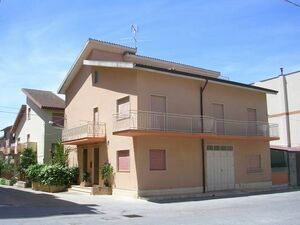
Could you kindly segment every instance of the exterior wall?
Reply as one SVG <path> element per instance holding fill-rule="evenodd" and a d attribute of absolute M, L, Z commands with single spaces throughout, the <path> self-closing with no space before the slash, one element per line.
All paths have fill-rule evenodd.
<path fill-rule="evenodd" d="M 44 146 L 45 128 L 45 123 L 43 119 L 44 116 L 42 110 L 37 107 L 31 100 L 27 99 L 27 105 L 26 114 L 24 114 L 21 120 L 15 133 L 16 144 L 21 143 L 26 143 L 27 141 L 27 134 L 30 134 L 30 142 L 36 142 L 37 144 L 37 157 L 38 163 L 43 163 L 44 161 L 44 150 L 45 144 Z M 30 107 L 31 109 L 31 118 L 29 121 L 27 117 L 28 113 L 28 108 Z M 17 145 L 16 146 L 15 153 L 17 153 Z M 16 141 L 18 140 L 19 137 L 21 141 Z"/>
<path fill-rule="evenodd" d="M 52 144 L 56 143 L 59 140 L 61 140 L 62 134 L 62 127 L 54 126 L 50 124 L 49 125 L 49 121 L 52 121 L 52 114 L 55 113 L 59 113 L 63 114 L 64 111 L 62 110 L 56 110 L 52 109 L 54 110 L 43 110 L 44 114 L 45 124 L 45 128 L 44 147 L 44 162 L 50 162 L 48 161 L 52 158 L 51 157 Z"/>
<path fill-rule="evenodd" d="M 61 134 L 62 130 L 58 128 L 55 128 L 48 122 L 52 120 L 52 112 L 55 112 L 55 110 L 47 110 L 41 109 L 34 104 L 31 100 L 27 98 L 27 106 L 26 115 L 23 115 L 18 127 L 15 135 L 16 139 L 16 142 L 19 137 L 20 139 L 19 143 L 27 143 L 27 134 L 30 134 L 30 142 L 37 142 L 37 157 L 38 163 L 44 163 L 49 162 L 50 158 L 50 152 L 52 143 L 55 143 L 60 137 L 61 139 Z M 28 108 L 31 108 L 31 118 L 29 121 L 27 116 L 28 114 Z M 15 153 L 17 153 L 16 150 L 15 148 Z"/>
<path fill-rule="evenodd" d="M 300 92 L 299 88 L 300 78 L 300 72 L 296 72 L 294 73 L 285 75 L 287 91 L 287 102 L 284 96 L 283 91 L 284 83 L 283 76 L 279 76 L 271 79 L 255 83 L 256 87 L 257 86 L 274 89 L 278 91 L 278 95 L 267 94 L 267 100 L 269 119 L 270 123 L 278 123 L 280 128 L 280 140 L 272 141 L 271 144 L 276 145 L 288 146 L 288 139 L 287 132 L 291 132 L 290 133 L 291 141 L 291 147 L 295 147 L 300 146 L 300 139 L 299 135 L 300 129 L 300 105 L 299 96 Z M 285 107 L 286 102 L 289 110 L 289 115 L 287 118 Z M 287 122 L 288 117 L 289 118 L 290 130 L 288 131 Z"/>
<path fill-rule="evenodd" d="M 67 127 L 70 128 L 85 124 L 87 122 L 93 120 L 93 108 L 98 107 L 99 109 L 99 122 L 106 122 L 106 145 L 103 149 L 107 150 L 107 161 L 111 163 L 115 170 L 115 182 L 114 187 L 118 189 L 129 190 L 137 190 L 136 173 L 135 164 L 130 162 L 130 172 L 128 173 L 117 171 L 116 156 L 118 150 L 130 150 L 130 158 L 134 163 L 133 139 L 130 137 L 123 137 L 112 135 L 113 129 L 113 115 L 116 111 L 117 107 L 116 103 L 118 99 L 128 96 L 130 97 L 130 108 L 133 110 L 137 110 L 137 90 L 136 73 L 130 70 L 110 69 L 101 68 L 97 70 L 99 75 L 99 82 L 94 86 L 92 82 L 92 74 L 93 70 L 88 67 L 83 67 L 79 74 L 71 84 L 66 93 L 66 108 L 65 113 L 67 120 Z M 76 159 L 75 152 L 72 152 L 70 159 L 70 163 L 75 165 L 79 162 L 72 162 Z M 83 146 L 77 146 L 77 149 L 81 149 Z"/>
<path fill-rule="evenodd" d="M 135 139 L 135 148 L 137 175 L 139 190 L 164 189 L 203 187 L 202 179 L 202 158 L 201 143 L 200 139 L 183 138 L 155 137 L 139 137 Z M 166 150 L 166 170 L 158 171 L 151 171 L 149 161 L 149 149 L 161 149 Z"/>
<path fill-rule="evenodd" d="M 96 84 L 92 84 L 92 74 L 95 70 L 91 67 L 83 66 L 69 87 L 66 92 L 66 108 L 67 128 L 72 128 L 93 120 L 93 108 L 99 107 L 99 122 L 106 122 L 106 141 L 100 149 L 100 166 L 107 160 L 114 168 L 114 193 L 122 193 L 131 192 L 138 196 L 138 191 L 149 191 L 153 190 L 190 188 L 195 191 L 201 192 L 203 186 L 201 146 L 201 139 L 160 137 L 125 137 L 113 135 L 113 119 L 112 114 L 116 112 L 116 100 L 128 96 L 130 96 L 130 110 L 138 110 L 151 111 L 150 95 L 162 95 L 167 97 L 167 112 L 179 114 L 200 115 L 200 88 L 205 82 L 138 70 L 115 69 L 109 68 L 97 68 L 100 81 Z M 267 122 L 266 94 L 243 89 L 217 84 L 208 83 L 204 93 L 204 114 L 212 117 L 212 103 L 224 104 L 225 119 L 240 120 L 247 121 L 247 108 L 253 108 L 257 110 L 257 120 Z M 206 144 L 211 143 L 230 144 L 234 145 L 235 169 L 235 179 L 237 188 L 247 187 L 248 183 L 271 183 L 270 151 L 268 142 L 231 141 L 230 143 L 221 140 L 205 141 Z M 149 149 L 166 149 L 167 159 L 167 171 L 149 171 Z M 130 160 L 130 172 L 117 172 L 116 155 L 118 150 L 129 150 Z M 258 173 L 247 173 L 247 158 L 248 154 L 261 154 L 262 170 Z M 72 164 L 81 166 L 82 156 L 81 152 L 83 148 L 88 148 L 89 152 L 93 152 L 93 145 L 87 146 L 77 146 L 77 150 L 72 151 L 69 158 Z M 102 53 L 94 52 L 90 57 L 94 59 L 102 59 Z M 112 58 L 118 58 L 115 54 Z"/>
<path fill-rule="evenodd" d="M 149 72 L 139 71 L 138 74 L 138 109 L 141 110 L 150 111 L 150 95 L 159 95 L 166 96 L 167 106 L 167 112 L 172 113 L 194 115 L 200 115 L 200 87 L 204 85 L 205 82 L 154 73 Z M 252 108 L 257 110 L 257 120 L 267 122 L 267 116 L 266 95 L 263 93 L 255 92 L 239 88 L 216 84 L 208 83 L 203 95 L 204 103 L 204 115 L 209 116 L 213 116 L 213 103 L 224 104 L 224 115 L 225 119 L 248 121 L 247 112 L 247 108 Z"/>

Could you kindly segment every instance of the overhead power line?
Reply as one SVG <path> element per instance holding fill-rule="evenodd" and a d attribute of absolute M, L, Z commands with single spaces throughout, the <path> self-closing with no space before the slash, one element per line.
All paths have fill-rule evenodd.
<path fill-rule="evenodd" d="M 295 6 L 300 8 L 300 4 L 294 2 L 289 0 L 283 0 Z"/>

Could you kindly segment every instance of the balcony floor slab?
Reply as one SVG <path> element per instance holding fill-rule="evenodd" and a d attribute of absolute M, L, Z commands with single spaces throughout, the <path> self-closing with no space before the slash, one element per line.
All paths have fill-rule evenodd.
<path fill-rule="evenodd" d="M 117 131 L 113 132 L 113 135 L 126 136 L 132 137 L 147 136 L 171 137 L 177 137 L 198 138 L 212 139 L 227 140 L 233 140 L 250 141 L 248 140 L 267 141 L 277 140 L 280 138 L 276 137 L 256 136 L 229 135 L 219 135 L 212 133 L 200 133 L 180 132 L 172 131 L 150 130 L 146 130 L 126 129 L 128 130 Z"/>
<path fill-rule="evenodd" d="M 106 141 L 106 138 L 104 137 L 88 137 L 84 138 L 76 139 L 73 140 L 63 141 L 63 144 L 66 145 L 79 145 L 94 144 L 101 143 Z"/>

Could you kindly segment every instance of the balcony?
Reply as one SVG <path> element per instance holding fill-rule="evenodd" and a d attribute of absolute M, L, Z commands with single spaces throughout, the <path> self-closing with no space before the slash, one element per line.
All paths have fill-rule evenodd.
<path fill-rule="evenodd" d="M 212 117 L 185 115 L 166 113 L 160 113 L 144 111 L 131 111 L 127 114 L 120 115 L 118 114 L 113 115 L 114 119 L 114 130 L 113 134 L 124 136 L 171 136 L 192 137 L 199 138 L 232 139 L 236 139 L 247 140 L 251 139 L 272 140 L 278 139 L 278 125 L 264 122 L 254 122 L 230 120 L 218 120 Z"/>
<path fill-rule="evenodd" d="M 30 148 L 34 151 L 32 152 L 36 152 L 37 150 L 37 142 L 28 142 L 24 143 L 18 143 L 17 146 L 17 152 L 19 153 L 24 152 L 22 151 L 26 148 Z"/>
<path fill-rule="evenodd" d="M 94 124 L 91 122 L 87 122 L 89 123 L 76 127 L 63 129 L 62 136 L 62 140 L 64 144 L 69 145 L 76 145 L 91 144 L 95 144 L 100 142 L 104 142 L 106 138 L 106 130 L 105 123 L 100 123 Z"/>

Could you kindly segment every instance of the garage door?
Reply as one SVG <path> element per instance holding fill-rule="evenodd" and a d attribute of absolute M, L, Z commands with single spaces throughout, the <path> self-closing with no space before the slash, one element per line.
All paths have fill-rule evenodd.
<path fill-rule="evenodd" d="M 207 145 L 207 190 L 210 191 L 225 190 L 234 189 L 234 162 L 233 147 L 231 146 Z"/>

